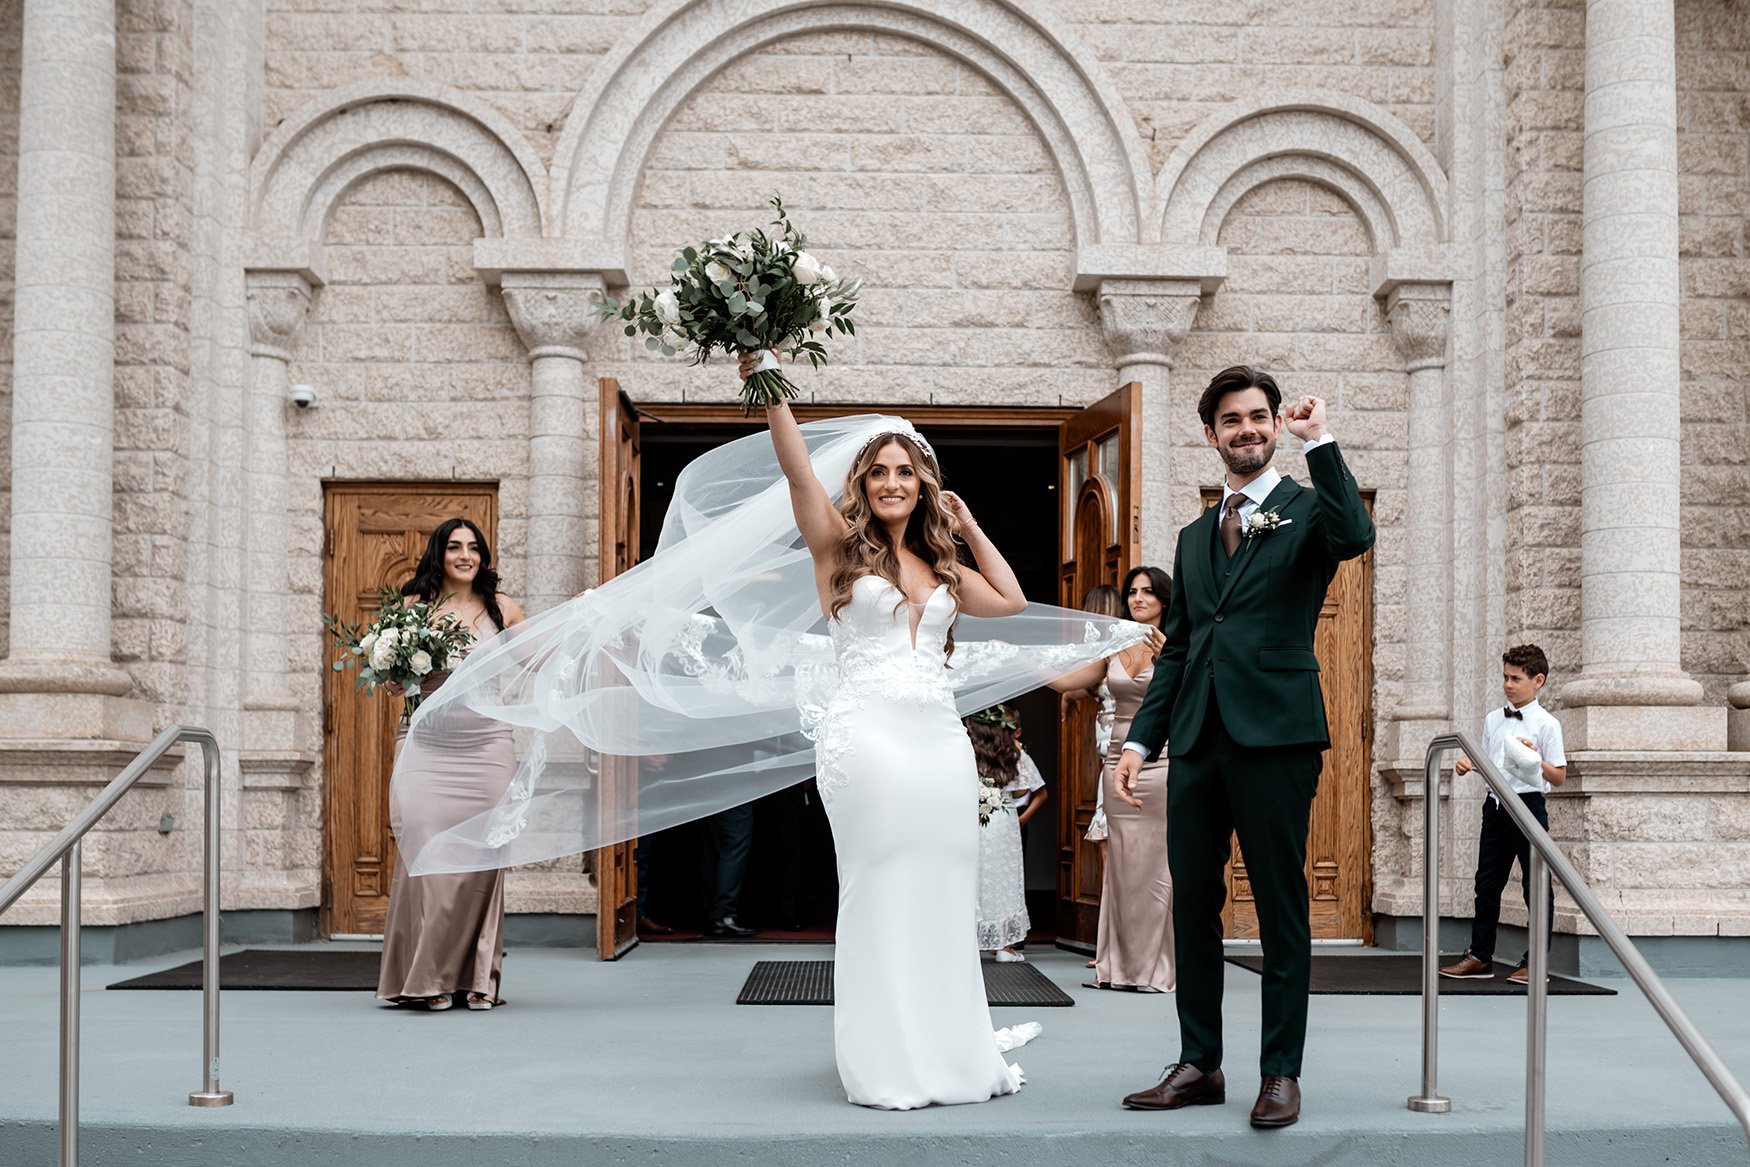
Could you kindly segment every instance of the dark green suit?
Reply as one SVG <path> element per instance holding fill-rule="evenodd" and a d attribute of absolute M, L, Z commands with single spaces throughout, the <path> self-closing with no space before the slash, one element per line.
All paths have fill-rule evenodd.
<path fill-rule="evenodd" d="M 1261 1073 L 1299 1077 L 1305 1037 L 1311 931 L 1304 868 L 1309 813 L 1328 736 L 1313 637 L 1326 590 L 1340 562 L 1365 553 L 1375 533 L 1353 477 L 1333 442 L 1306 453 L 1313 491 L 1284 476 L 1258 510 L 1279 514 L 1282 525 L 1244 539 L 1230 561 L 1219 538 L 1219 507 L 1211 507 L 1178 534 L 1164 648 L 1127 739 L 1157 755 L 1165 744 L 1170 759 L 1167 817 L 1182 1045 L 1181 1059 L 1209 1072 L 1222 1064 L 1221 1015 L 1223 968 L 1221 916 L 1231 836 L 1237 832 L 1259 917 L 1264 959 Z"/>

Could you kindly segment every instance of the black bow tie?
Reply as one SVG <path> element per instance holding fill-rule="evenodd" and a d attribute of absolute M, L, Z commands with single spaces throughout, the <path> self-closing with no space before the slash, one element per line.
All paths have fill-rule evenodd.
<path fill-rule="evenodd" d="M 1510 706 L 1509 706 L 1503 709 L 1504 717 L 1524 721 L 1523 712 Z"/>

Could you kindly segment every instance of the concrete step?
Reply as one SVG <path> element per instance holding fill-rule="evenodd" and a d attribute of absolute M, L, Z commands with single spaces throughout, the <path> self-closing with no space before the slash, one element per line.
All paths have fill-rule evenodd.
<path fill-rule="evenodd" d="M 1031 958 L 1078 1000 L 1075 1009 L 1039 1011 L 1046 1035 L 1013 1055 L 1030 1077 L 1020 1095 L 977 1105 L 891 1115 L 846 1105 L 833 1068 L 830 1008 L 735 1007 L 734 997 L 754 960 L 824 956 L 828 950 L 742 945 L 647 947 L 610 966 L 564 950 L 514 950 L 505 963 L 506 1009 L 436 1013 L 380 1007 L 366 993 L 225 993 L 222 1082 L 238 1096 L 234 1108 L 202 1111 L 184 1105 L 199 1079 L 199 994 L 90 989 L 153 966 L 86 969 L 82 1162 L 92 1164 L 277 1167 L 281 1165 L 680 1164 L 1050 1164 L 1383 1164 L 1522 1161 L 1524 1005 L 1518 998 L 1454 998 L 1443 1003 L 1441 1090 L 1455 1100 L 1451 1115 L 1412 1115 L 1403 1102 L 1418 1087 L 1418 1001 L 1412 997 L 1314 997 L 1302 1124 L 1283 1132 L 1253 1132 L 1245 1121 L 1254 1090 L 1259 977 L 1228 970 L 1229 1104 L 1169 1114 L 1132 1114 L 1117 1107 L 1122 1094 L 1151 1083 L 1177 1051 L 1173 999 L 1083 990 L 1080 958 L 1036 949 Z M 1745 1136 L 1628 981 L 1619 996 L 1551 999 L 1548 1164 L 1597 1167 L 1750 1162 Z M 54 1161 L 56 989 L 54 969 L 0 969 L 6 1089 L 0 1092 L 0 1164 Z M 1674 993 L 1740 1077 L 1750 1077 L 1750 980 L 1674 980 Z M 1023 1010 L 997 1010 L 998 1025 L 1028 1019 Z"/>

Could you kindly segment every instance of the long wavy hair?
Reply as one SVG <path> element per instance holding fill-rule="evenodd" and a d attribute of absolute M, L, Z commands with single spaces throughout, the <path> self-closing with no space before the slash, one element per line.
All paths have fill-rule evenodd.
<path fill-rule="evenodd" d="M 1007 706 L 997 706 L 963 719 L 974 753 L 977 770 L 981 778 L 988 779 L 999 788 L 1006 788 L 1014 783 L 1019 776 L 1018 765 L 1021 752 L 1012 709 Z M 993 714 L 1000 720 L 988 720 Z"/>
<path fill-rule="evenodd" d="M 903 539 L 905 547 L 930 565 L 938 581 L 946 585 L 957 607 L 960 601 L 961 569 L 949 517 L 942 499 L 943 483 L 938 466 L 911 435 L 896 431 L 879 435 L 866 444 L 849 470 L 839 509 L 848 526 L 829 585 L 830 596 L 829 617 L 835 617 L 850 602 L 855 581 L 864 575 L 877 575 L 900 588 L 900 558 L 885 526 L 876 518 L 868 500 L 868 478 L 878 454 L 888 446 L 896 443 L 907 453 L 919 483 L 917 503 L 909 519 Z M 952 652 L 952 633 L 947 644 Z"/>
<path fill-rule="evenodd" d="M 481 599 L 488 615 L 499 630 L 504 629 L 504 617 L 497 601 L 499 578 L 492 566 L 491 550 L 485 536 L 478 526 L 466 518 L 459 517 L 444 521 L 433 532 L 410 580 L 401 587 L 401 595 L 416 596 L 426 602 L 435 602 L 443 596 L 445 551 L 450 538 L 458 528 L 466 528 L 474 535 L 480 547 L 479 564 L 472 582 L 472 591 Z"/>

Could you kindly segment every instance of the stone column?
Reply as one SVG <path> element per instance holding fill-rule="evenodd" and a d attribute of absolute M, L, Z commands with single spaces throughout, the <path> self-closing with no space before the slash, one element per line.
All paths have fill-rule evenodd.
<path fill-rule="evenodd" d="M 528 349 L 532 365 L 527 610 L 534 614 L 569 598 L 585 586 L 595 520 L 592 445 L 598 438 L 598 405 L 586 372 L 585 341 L 599 319 L 591 313 L 591 303 L 605 286 L 600 275 L 576 272 L 506 272 L 501 277 L 502 296 L 511 320 Z"/>
<path fill-rule="evenodd" d="M 1700 709 L 1702 687 L 1681 668 L 1678 188 L 1676 153 L 1674 13 L 1672 0 L 1588 0 L 1586 22 L 1581 288 L 1582 656 L 1580 674 L 1562 688 L 1564 726 L 1569 749 L 1724 749 L 1724 709 Z"/>
<path fill-rule="evenodd" d="M 112 0 L 29 0 L 23 14 L 15 277 L 9 657 L 0 667 L 0 693 L 120 695 L 132 690 L 131 678 L 111 658 L 115 181 L 115 6 Z M 11 723 L 6 735 L 82 738 L 117 736 L 85 720 L 98 712 L 59 702 L 68 717 L 32 725 Z"/>
<path fill-rule="evenodd" d="M 1451 426 L 1445 388 L 1451 293 L 1450 281 L 1396 283 L 1385 294 L 1387 316 L 1393 339 L 1405 360 L 1408 379 L 1408 458 L 1410 467 L 1405 500 L 1404 546 L 1406 659 L 1401 697 L 1391 712 L 1397 738 L 1394 758 L 1420 759 L 1431 737 L 1450 728 L 1452 714 L 1451 679 L 1454 663 L 1451 648 L 1451 498 L 1447 452 Z"/>
<path fill-rule="evenodd" d="M 285 674 L 290 648 L 287 600 L 291 589 L 289 497 L 291 493 L 286 413 L 290 409 L 288 368 L 307 318 L 312 295 L 310 278 L 298 271 L 257 269 L 247 272 L 247 300 L 250 337 L 251 373 L 246 414 L 248 427 L 246 569 L 246 606 L 243 689 L 244 729 L 242 766 L 246 773 L 287 771 L 286 777 L 296 780 L 313 760 L 307 716 L 302 713 Z"/>
<path fill-rule="evenodd" d="M 1171 437 L 1174 421 L 1170 384 L 1173 352 L 1191 330 L 1203 288 L 1197 279 L 1104 278 L 1099 284 L 1098 299 L 1105 338 L 1113 353 L 1119 386 L 1134 381 L 1142 384 L 1142 444 L 1141 553 L 1145 562 L 1170 569 L 1176 532 L 1181 524 L 1172 513 Z"/>
<path fill-rule="evenodd" d="M 1750 751 L 1750 680 L 1734 684 L 1728 691 L 1728 749 L 1735 751 Z"/>

